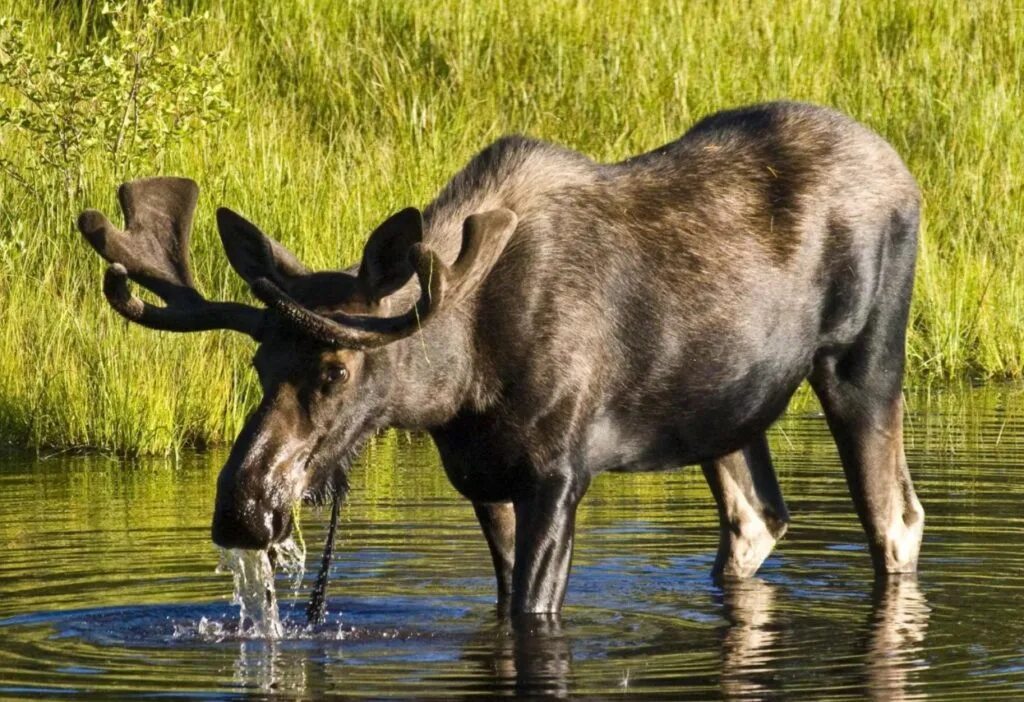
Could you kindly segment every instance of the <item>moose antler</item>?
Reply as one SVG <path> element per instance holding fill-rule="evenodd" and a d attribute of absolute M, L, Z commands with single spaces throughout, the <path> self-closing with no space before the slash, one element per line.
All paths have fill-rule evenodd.
<path fill-rule="evenodd" d="M 415 333 L 439 306 L 444 296 L 447 268 L 432 250 L 419 243 L 410 248 L 409 256 L 420 285 L 421 295 L 416 304 L 403 314 L 387 318 L 339 313 L 333 313 L 329 316 L 319 314 L 298 303 L 272 281 L 264 277 L 253 281 L 252 289 L 255 296 L 283 316 L 287 321 L 302 333 L 322 343 L 340 348 L 365 349 L 382 346 Z"/>
<path fill-rule="evenodd" d="M 105 274 L 103 288 L 108 302 L 120 314 L 131 321 L 154 329 L 183 332 L 217 329 L 231 329 L 259 338 L 265 312 L 246 304 L 206 300 L 195 287 L 188 259 L 188 247 L 192 221 L 199 190 L 195 182 L 186 178 L 157 177 L 137 180 L 122 185 L 118 191 L 118 198 L 125 220 L 126 231 L 117 230 L 103 214 L 95 210 L 85 210 L 78 219 L 78 227 L 89 243 L 110 264 Z M 128 278 L 153 292 L 166 303 L 165 307 L 150 305 L 131 293 L 127 282 Z"/>
<path fill-rule="evenodd" d="M 443 301 L 453 304 L 470 293 L 490 271 L 515 228 L 518 217 L 509 210 L 499 209 L 470 216 L 465 220 L 462 251 L 451 267 L 444 264 L 434 251 L 421 243 L 414 244 L 409 250 L 409 259 L 417 277 L 421 292 L 418 302 L 404 314 L 387 318 L 337 313 L 325 315 L 313 311 L 295 301 L 274 282 L 264 276 L 253 281 L 252 290 L 258 298 L 281 315 L 300 332 L 322 343 L 342 348 L 364 349 L 382 346 L 413 334 L 438 310 Z"/>

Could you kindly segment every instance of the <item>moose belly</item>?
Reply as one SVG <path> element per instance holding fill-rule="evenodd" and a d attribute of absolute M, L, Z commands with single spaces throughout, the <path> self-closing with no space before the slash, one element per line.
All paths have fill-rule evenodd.
<path fill-rule="evenodd" d="M 669 470 L 710 460 L 740 449 L 766 428 L 771 421 L 759 419 L 742 425 L 719 424 L 716 430 L 701 435 L 691 427 L 669 424 L 640 427 L 631 426 L 628 422 L 617 423 L 612 420 L 598 422 L 589 432 L 586 456 L 587 466 L 592 474 L 608 471 L 623 472 L 640 472 Z"/>
<path fill-rule="evenodd" d="M 766 430 L 782 414 L 801 379 L 794 373 L 793 378 L 765 392 L 726 392 L 712 399 L 693 397 L 679 403 L 676 411 L 662 411 L 642 406 L 631 410 L 609 409 L 596 416 L 587 429 L 585 444 L 585 460 L 592 475 L 604 471 L 661 471 L 711 460 L 741 449 Z"/>
<path fill-rule="evenodd" d="M 665 471 L 700 462 L 721 454 L 718 447 L 694 444 L 685 440 L 676 426 L 637 426 L 608 417 L 596 421 L 588 433 L 586 456 L 587 467 L 593 475 L 604 471 L 629 472 Z"/>
<path fill-rule="evenodd" d="M 743 448 L 768 428 L 782 414 L 792 394 L 807 372 L 796 366 L 787 377 L 776 377 L 772 383 L 739 382 L 718 388 L 716 393 L 683 390 L 669 398 L 644 395 L 626 403 L 615 397 L 588 419 L 550 432 L 549 437 L 561 436 L 567 450 L 583 462 L 580 467 L 593 474 L 608 471 L 663 471 L 707 461 Z M 466 498 L 480 502 L 498 502 L 510 500 L 529 488 L 536 472 L 525 449 L 530 439 L 496 416 L 462 414 L 441 428 L 431 431 L 450 482 Z"/>

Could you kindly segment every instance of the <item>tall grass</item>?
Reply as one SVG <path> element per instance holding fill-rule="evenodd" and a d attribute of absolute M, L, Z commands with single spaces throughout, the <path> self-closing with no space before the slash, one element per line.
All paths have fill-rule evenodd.
<path fill-rule="evenodd" d="M 355 261 L 368 230 L 388 213 L 407 204 L 424 204 L 474 152 L 502 133 L 523 132 L 569 145 L 600 159 L 619 159 L 674 139 L 702 115 L 729 106 L 784 97 L 833 105 L 873 127 L 894 144 L 922 184 L 926 209 L 908 355 L 913 379 L 944 377 L 1018 377 L 1024 374 L 1024 198 L 1021 175 L 1024 171 L 1024 12 L 1012 2 L 868 0 L 860 3 L 755 0 L 741 3 L 594 0 L 366 2 L 195 0 L 172 5 L 173 13 L 211 12 L 211 18 L 181 54 L 222 47 L 231 72 L 228 82 L 234 116 L 146 158 L 137 176 L 168 172 L 194 177 L 203 189 L 192 246 L 197 278 L 209 296 L 247 299 L 226 265 L 213 228 L 213 208 L 223 203 L 248 215 L 314 267 L 335 267 Z M 246 364 L 250 343 L 222 332 L 177 336 L 128 327 L 106 308 L 99 292 L 102 265 L 72 228 L 77 210 L 90 205 L 115 214 L 116 170 L 97 153 L 86 163 L 83 201 L 41 197 L 0 174 L 0 443 L 92 447 L 129 452 L 156 452 L 231 438 L 257 392 Z M 12 14 L 30 20 L 32 46 L 95 41 L 105 32 L 96 5 L 3 0 Z M 35 148 L 27 138 L 3 132 L 0 153 L 9 157 Z M 38 193 L 54 191 L 43 181 L 31 184 Z"/>

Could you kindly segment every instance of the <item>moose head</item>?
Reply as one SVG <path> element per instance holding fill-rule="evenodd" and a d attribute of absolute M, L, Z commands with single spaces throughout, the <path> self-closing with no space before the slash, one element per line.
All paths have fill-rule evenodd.
<path fill-rule="evenodd" d="M 102 288 L 111 306 L 126 319 L 152 329 L 180 332 L 222 329 L 244 332 L 260 344 L 252 360 L 264 395 L 244 425 L 218 478 L 211 537 L 221 547 L 265 548 L 290 534 L 292 508 L 299 501 L 321 502 L 345 487 L 348 463 L 369 436 L 388 425 L 422 429 L 455 415 L 470 383 L 472 356 L 468 316 L 454 311 L 470 303 L 516 227 L 516 215 L 502 208 L 466 217 L 458 256 L 449 266 L 424 242 L 421 212 L 409 207 L 390 217 L 371 234 L 358 267 L 340 271 L 310 272 L 288 251 L 241 216 L 223 207 L 217 211 L 217 224 L 228 261 L 266 308 L 207 299 L 196 289 L 189 263 L 189 237 L 199 190 L 193 180 L 160 176 L 122 184 L 118 192 L 126 230 L 118 230 L 99 211 L 87 210 L 80 215 L 77 226 L 94 249 L 109 263 Z M 148 304 L 130 292 L 129 279 L 153 292 L 165 305 Z"/>

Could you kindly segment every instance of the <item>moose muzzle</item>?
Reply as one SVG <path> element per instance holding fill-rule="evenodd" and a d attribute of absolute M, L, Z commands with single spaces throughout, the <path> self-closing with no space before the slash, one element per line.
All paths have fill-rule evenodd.
<path fill-rule="evenodd" d="M 288 426 L 289 422 L 265 402 L 249 420 L 236 440 L 217 481 L 217 493 L 211 531 L 213 541 L 219 546 L 231 548 L 263 549 L 288 537 L 292 529 L 292 508 L 301 496 L 303 485 L 303 466 L 307 453 Z"/>
<path fill-rule="evenodd" d="M 231 477 L 224 471 L 218 480 L 218 493 L 213 516 L 211 535 L 214 542 L 219 546 L 227 548 L 264 549 L 288 536 L 292 527 L 290 513 L 286 510 L 278 509 L 257 497 L 249 497 L 235 485 L 231 485 Z"/>

